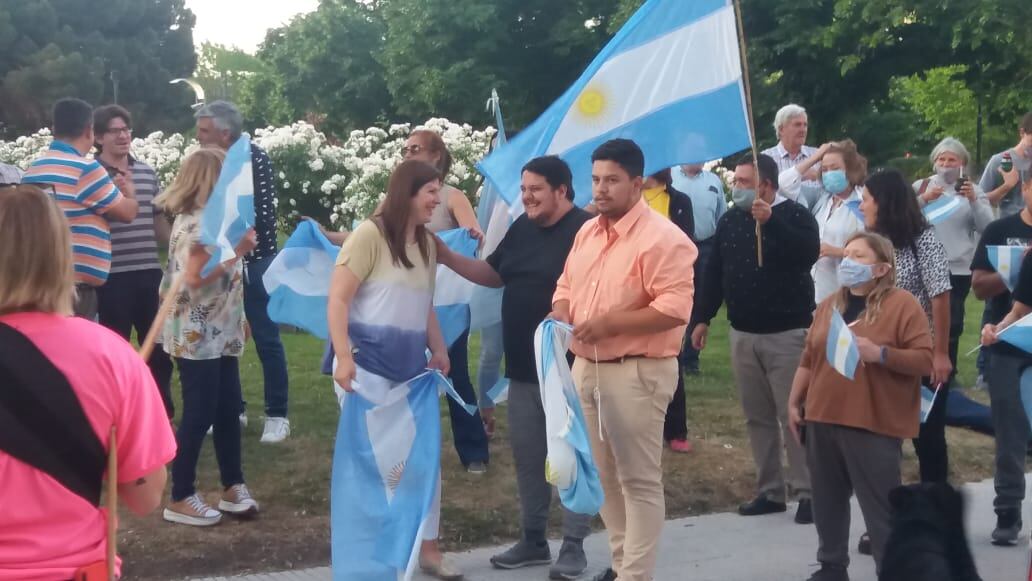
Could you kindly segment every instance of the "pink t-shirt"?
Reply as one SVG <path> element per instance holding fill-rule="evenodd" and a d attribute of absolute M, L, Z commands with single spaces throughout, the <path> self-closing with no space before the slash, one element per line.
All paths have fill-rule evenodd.
<path fill-rule="evenodd" d="M 116 426 L 118 437 L 118 479 L 120 483 L 131 482 L 172 461 L 176 451 L 176 443 L 157 388 L 145 363 L 125 340 L 110 330 L 84 319 L 37 313 L 20 313 L 0 317 L 0 321 L 11 326 L 29 338 L 68 379 L 99 439 L 107 448 L 111 424 Z M 50 476 L 0 451 L 0 580 L 67 580 L 82 566 L 105 559 L 106 535 L 106 512 L 66 489 Z"/>

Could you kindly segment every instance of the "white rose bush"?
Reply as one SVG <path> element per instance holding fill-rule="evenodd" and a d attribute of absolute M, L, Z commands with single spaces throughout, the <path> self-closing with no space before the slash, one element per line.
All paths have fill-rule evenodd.
<path fill-rule="evenodd" d="M 442 136 L 453 158 L 452 169 L 446 181 L 464 192 L 474 202 L 482 179 L 475 169 L 475 164 L 486 154 L 496 131 L 492 126 L 477 131 L 467 124 L 457 124 L 446 119 L 434 118 L 419 126 L 396 124 L 386 129 L 375 127 L 351 132 L 342 143 L 336 143 L 309 123 L 299 122 L 283 127 L 269 127 L 255 131 L 252 140 L 268 152 L 276 173 L 278 198 L 277 209 L 281 229 L 288 232 L 301 216 L 309 216 L 335 229 L 350 228 L 357 221 L 368 217 L 385 195 L 389 174 L 401 160 L 401 150 L 409 133 L 416 129 L 431 129 Z M 178 133 L 168 134 L 157 132 L 133 140 L 132 154 L 154 168 L 163 188 L 173 180 L 184 157 L 198 147 L 197 142 Z M 0 141 L 0 161 L 25 169 L 49 147 L 52 137 L 48 128 L 9 142 Z"/>

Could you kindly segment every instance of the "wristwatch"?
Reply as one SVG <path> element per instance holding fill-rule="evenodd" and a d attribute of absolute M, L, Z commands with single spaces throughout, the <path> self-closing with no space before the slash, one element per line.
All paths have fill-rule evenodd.
<path fill-rule="evenodd" d="M 886 346 L 882 346 L 880 350 L 880 362 L 883 366 L 886 363 L 887 359 L 888 352 L 888 348 Z"/>

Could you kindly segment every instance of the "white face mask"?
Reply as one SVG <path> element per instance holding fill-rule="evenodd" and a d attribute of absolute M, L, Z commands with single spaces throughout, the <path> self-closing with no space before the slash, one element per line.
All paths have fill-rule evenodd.
<path fill-rule="evenodd" d="M 953 167 L 949 168 L 936 165 L 935 167 L 935 171 L 939 178 L 947 184 L 953 184 L 957 182 L 960 176 L 961 167 Z"/>

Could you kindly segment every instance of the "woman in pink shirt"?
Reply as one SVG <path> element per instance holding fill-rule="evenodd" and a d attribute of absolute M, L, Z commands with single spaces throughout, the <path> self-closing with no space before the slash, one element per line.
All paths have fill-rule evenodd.
<path fill-rule="evenodd" d="M 72 317 L 74 278 L 69 225 L 53 200 L 37 186 L 25 185 L 0 188 L 0 378 L 0 566 L 0 581 L 105 579 L 106 511 L 99 507 L 111 429 L 117 430 L 118 496 L 135 514 L 146 514 L 158 506 L 166 480 L 165 464 L 175 455 L 175 442 L 157 388 L 146 365 L 127 342 L 112 331 L 85 319 Z"/>

